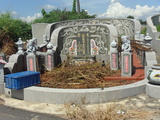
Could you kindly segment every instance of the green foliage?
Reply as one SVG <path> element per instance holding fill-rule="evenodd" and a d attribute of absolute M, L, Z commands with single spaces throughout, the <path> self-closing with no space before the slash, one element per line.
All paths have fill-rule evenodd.
<path fill-rule="evenodd" d="M 43 12 L 45 11 L 43 9 L 42 12 L 43 16 L 42 17 L 35 20 L 34 21 L 33 23 L 51 23 L 61 21 L 70 20 L 81 19 L 94 18 L 97 16 L 95 15 L 88 15 L 88 13 L 84 10 L 81 11 L 79 15 L 75 10 L 75 12 L 71 11 L 67 11 L 66 9 L 62 10 L 58 9 L 55 10 L 54 8 L 53 10 L 48 13 Z M 43 14 L 45 13 L 45 15 Z"/>
<path fill-rule="evenodd" d="M 160 32 L 160 25 L 157 25 L 156 28 L 157 28 L 157 32 Z"/>
<path fill-rule="evenodd" d="M 76 13 L 76 0 L 73 0 L 73 2 L 72 13 Z"/>
<path fill-rule="evenodd" d="M 141 30 L 141 34 L 146 34 L 147 28 L 145 27 Z"/>
<path fill-rule="evenodd" d="M 31 24 L 29 24 L 25 22 L 21 21 L 23 20 L 15 19 L 13 18 L 10 13 L 4 13 L 0 14 L 0 34 L 4 34 L 3 33 L 8 36 L 14 41 L 17 41 L 20 37 L 24 40 L 26 40 L 31 37 Z"/>

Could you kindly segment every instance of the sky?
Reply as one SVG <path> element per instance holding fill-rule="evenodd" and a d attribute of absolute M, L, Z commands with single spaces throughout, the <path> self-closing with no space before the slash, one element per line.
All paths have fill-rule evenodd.
<path fill-rule="evenodd" d="M 85 9 L 91 15 L 96 14 L 97 16 L 97 18 L 125 18 L 130 15 L 134 16 L 135 19 L 141 19 L 146 20 L 147 17 L 156 14 L 160 14 L 160 0 L 80 0 L 81 8 L 81 9 Z M 11 12 L 14 17 L 19 18 L 23 20 L 28 22 L 32 22 L 33 20 L 42 16 L 41 11 L 43 9 L 47 10 L 45 11 L 50 11 L 57 8 L 62 10 L 66 8 L 67 10 L 71 10 L 72 8 L 73 0 L 0 0 L 0 12 L 3 13 L 7 11 L 7 12 Z"/>

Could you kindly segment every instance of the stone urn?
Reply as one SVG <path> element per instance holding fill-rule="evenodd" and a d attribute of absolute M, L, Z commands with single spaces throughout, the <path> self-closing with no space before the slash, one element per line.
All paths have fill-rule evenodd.
<path fill-rule="evenodd" d="M 149 81 L 149 83 L 151 83 L 155 84 L 160 85 L 160 64 L 156 64 L 152 65 L 152 67 L 148 70 L 147 74 L 147 78 Z"/>

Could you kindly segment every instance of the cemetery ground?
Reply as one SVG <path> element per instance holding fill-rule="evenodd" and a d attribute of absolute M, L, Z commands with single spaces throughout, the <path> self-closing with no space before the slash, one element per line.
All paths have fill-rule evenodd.
<path fill-rule="evenodd" d="M 65 119 L 68 120 L 118 120 L 159 120 L 160 116 L 160 111 L 159 113 L 160 107 L 160 103 L 159 105 L 160 100 L 155 99 L 150 97 L 145 94 L 141 94 L 139 95 L 130 97 L 125 99 L 117 100 L 110 102 L 94 104 L 82 104 L 78 105 L 73 103 L 69 104 L 52 104 L 40 103 L 25 101 L 12 98 L 9 98 L 4 95 L 0 95 L 0 104 L 3 105 L 13 107 L 12 111 L 15 108 L 21 109 L 38 113 L 44 113 L 50 115 L 52 114 Z M 42 119 L 37 119 L 40 120 Z"/>

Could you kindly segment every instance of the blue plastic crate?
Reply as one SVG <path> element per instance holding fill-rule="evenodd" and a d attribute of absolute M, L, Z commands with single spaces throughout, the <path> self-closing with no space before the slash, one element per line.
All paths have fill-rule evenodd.
<path fill-rule="evenodd" d="M 6 88 L 18 90 L 21 89 L 32 86 L 36 85 L 40 83 L 40 72 L 30 71 L 25 71 L 23 72 L 14 73 L 6 75 L 5 76 L 5 86 Z"/>

